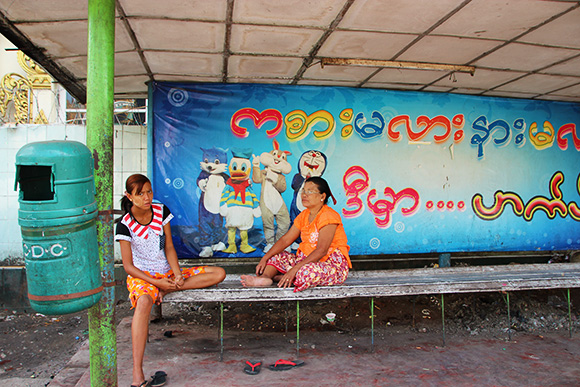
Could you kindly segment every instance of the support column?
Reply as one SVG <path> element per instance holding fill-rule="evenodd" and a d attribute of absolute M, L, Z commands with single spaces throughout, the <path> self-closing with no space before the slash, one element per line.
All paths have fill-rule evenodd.
<path fill-rule="evenodd" d="M 300 353 L 300 307 L 299 300 L 297 300 L 296 309 L 297 318 L 296 316 L 297 322 L 296 339 L 296 354 L 298 360 Z"/>
<path fill-rule="evenodd" d="M 87 145 L 93 154 L 95 169 L 96 198 L 99 214 L 97 221 L 97 233 L 99 252 L 104 288 L 101 301 L 89 310 L 90 370 L 91 386 L 116 387 L 118 383 L 117 376 L 117 351 L 114 300 L 114 287 L 115 281 L 114 270 L 113 225 L 113 149 L 114 73 L 115 11 L 115 0 L 88 0 L 88 6 L 87 115 Z"/>

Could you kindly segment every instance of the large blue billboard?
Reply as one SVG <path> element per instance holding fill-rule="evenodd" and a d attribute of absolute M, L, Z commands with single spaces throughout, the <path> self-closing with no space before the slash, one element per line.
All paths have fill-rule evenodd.
<path fill-rule="evenodd" d="M 538 251 L 580 249 L 580 141 L 577 127 L 580 123 L 580 104 L 447 94 L 334 87 L 240 84 L 154 83 L 150 85 L 153 105 L 152 136 L 153 181 L 155 197 L 167 205 L 176 217 L 171 223 L 178 254 L 181 258 L 259 256 L 276 237 L 276 230 L 302 210 L 299 192 L 305 177 L 316 175 L 327 179 L 338 202 L 333 206 L 342 216 L 352 255 L 478 251 Z M 239 200 L 225 205 L 225 189 Z M 235 246 L 228 242 L 228 232 L 236 234 Z"/>

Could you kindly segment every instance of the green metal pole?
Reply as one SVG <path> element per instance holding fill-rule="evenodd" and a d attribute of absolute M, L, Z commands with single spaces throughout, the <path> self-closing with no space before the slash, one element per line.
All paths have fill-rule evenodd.
<path fill-rule="evenodd" d="M 115 13 L 115 0 L 88 0 L 88 7 L 87 112 L 87 145 L 93 154 L 95 169 L 96 196 L 99 213 L 97 224 L 97 234 L 102 275 L 105 286 L 101 301 L 89 310 L 89 322 L 90 378 L 92 387 L 103 386 L 117 386 L 117 351 L 114 300 L 114 287 L 115 281 L 114 270 L 113 223 L 113 149 L 114 73 Z"/>
<path fill-rule="evenodd" d="M 571 303 L 570 292 L 570 288 L 568 288 L 567 291 L 567 298 L 568 310 L 569 328 L 569 335 L 571 339 L 572 337 L 572 327 L 571 308 Z"/>
<path fill-rule="evenodd" d="M 374 297 L 371 297 L 371 308 L 370 306 L 371 314 L 371 353 L 374 353 Z"/>
<path fill-rule="evenodd" d="M 220 301 L 220 353 L 219 362 L 223 362 L 224 347 L 223 340 L 223 309 L 223 301 Z"/>
<path fill-rule="evenodd" d="M 445 325 L 445 311 L 444 298 L 444 294 L 441 294 L 441 309 L 442 327 L 442 331 L 443 347 L 447 346 L 446 345 Z"/>
<path fill-rule="evenodd" d="M 297 314 L 297 329 L 296 333 L 297 337 L 296 342 L 296 346 L 297 358 L 299 358 L 300 354 L 300 350 L 299 352 L 300 346 L 299 342 L 300 338 L 300 311 L 299 300 L 297 300 L 296 308 Z"/>
<path fill-rule="evenodd" d="M 511 341 L 511 320 L 510 303 L 509 292 L 506 292 L 507 307 L 508 321 L 508 341 Z"/>

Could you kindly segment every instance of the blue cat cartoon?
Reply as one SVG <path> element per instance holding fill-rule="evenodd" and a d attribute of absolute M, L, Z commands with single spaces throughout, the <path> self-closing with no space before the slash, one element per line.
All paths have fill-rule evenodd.
<path fill-rule="evenodd" d="M 202 160 L 200 164 L 201 171 L 197 179 L 197 184 L 201 191 L 199 206 L 199 233 L 200 237 L 199 242 L 201 246 L 200 257 L 212 257 L 214 252 L 224 250 L 226 247 L 220 237 L 223 233 L 223 218 L 220 214 L 220 203 L 222 192 L 229 178 L 226 172 L 228 168 L 227 150 L 215 147 L 207 149 L 200 148 L 203 152 Z"/>

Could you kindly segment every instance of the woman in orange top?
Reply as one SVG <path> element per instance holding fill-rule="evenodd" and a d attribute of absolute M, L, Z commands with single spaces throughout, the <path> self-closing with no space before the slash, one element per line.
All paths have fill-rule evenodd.
<path fill-rule="evenodd" d="M 285 288 L 294 285 L 294 291 L 301 291 L 310 287 L 340 284 L 346 280 L 349 270 L 352 266 L 348 255 L 349 247 L 340 215 L 326 204 L 331 196 L 336 204 L 326 180 L 320 177 L 311 177 L 305 181 L 302 193 L 302 203 L 307 208 L 297 216 L 288 232 L 276 242 L 272 248 L 267 252 L 256 267 L 256 275 L 241 275 L 242 285 L 250 287 L 263 286 L 270 286 L 274 280 L 278 280 L 278 286 Z M 284 250 L 293 243 L 299 236 L 302 240 L 295 255 Z"/>

